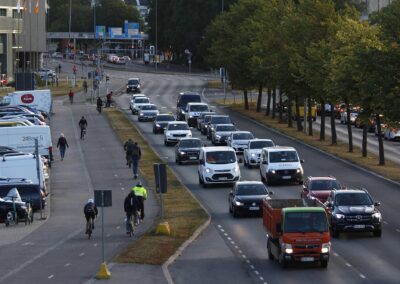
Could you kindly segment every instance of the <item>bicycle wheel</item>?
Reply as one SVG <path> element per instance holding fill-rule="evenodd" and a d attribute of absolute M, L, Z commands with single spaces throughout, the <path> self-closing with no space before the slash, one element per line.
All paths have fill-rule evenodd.
<path fill-rule="evenodd" d="M 129 224 L 129 236 L 132 237 L 134 233 L 134 229 L 132 217 L 131 218 Z"/>

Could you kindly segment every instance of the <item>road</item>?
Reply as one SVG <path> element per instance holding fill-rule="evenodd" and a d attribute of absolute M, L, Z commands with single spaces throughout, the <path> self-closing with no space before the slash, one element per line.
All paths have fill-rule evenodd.
<path fill-rule="evenodd" d="M 153 135 L 151 123 L 137 123 L 147 140 L 168 163 L 185 184 L 207 208 L 213 217 L 211 225 L 196 242 L 192 244 L 170 268 L 175 283 L 298 283 L 300 279 L 306 279 L 310 283 L 397 283 L 400 278 L 400 268 L 396 261 L 400 256 L 400 250 L 396 249 L 400 238 L 400 222 L 397 216 L 398 201 L 400 196 L 399 186 L 374 176 L 365 171 L 278 134 L 234 113 L 230 113 L 238 128 L 253 131 L 256 137 L 273 139 L 276 144 L 294 146 L 305 161 L 305 175 L 334 175 L 345 185 L 352 187 L 365 187 L 377 201 L 382 202 L 381 210 L 385 221 L 382 238 L 375 238 L 368 234 L 349 234 L 333 240 L 331 260 L 327 271 L 307 264 L 304 268 L 302 265 L 283 271 L 277 263 L 267 259 L 265 232 L 260 218 L 249 218 L 233 219 L 228 212 L 227 196 L 229 191 L 228 187 L 217 187 L 204 189 L 198 184 L 197 165 L 178 166 L 174 163 L 174 147 L 164 147 L 162 135 Z M 180 76 L 131 73 L 130 76 L 139 76 L 142 81 L 143 92 L 164 112 L 175 111 L 175 102 L 178 92 L 184 90 L 193 90 L 204 94 L 204 99 L 212 102 L 215 97 L 212 93 L 207 93 L 205 81 L 201 76 Z M 274 198 L 296 198 L 300 196 L 301 186 L 295 185 L 270 186 L 275 193 Z M 241 165 L 242 180 L 261 180 L 257 169 L 246 169 Z M 129 95 L 123 95 L 116 98 L 118 104 L 129 114 Z M 214 110 L 220 113 L 228 113 L 227 109 L 218 107 L 212 103 Z M 197 130 L 193 130 L 194 136 L 206 140 Z M 131 116 L 133 121 L 137 121 L 136 116 Z"/>

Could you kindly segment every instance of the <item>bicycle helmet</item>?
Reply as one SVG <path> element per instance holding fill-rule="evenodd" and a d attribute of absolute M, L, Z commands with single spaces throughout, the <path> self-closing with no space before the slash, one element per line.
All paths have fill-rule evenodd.
<path fill-rule="evenodd" d="M 88 198 L 88 203 L 94 203 L 94 200 L 90 198 L 89 200 Z"/>

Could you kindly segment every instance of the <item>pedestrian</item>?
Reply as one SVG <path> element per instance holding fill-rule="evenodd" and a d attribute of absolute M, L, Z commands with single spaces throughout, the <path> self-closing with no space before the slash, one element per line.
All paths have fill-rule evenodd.
<path fill-rule="evenodd" d="M 68 94 L 70 102 L 71 105 L 73 102 L 74 94 L 71 88 Z"/>
<path fill-rule="evenodd" d="M 88 84 L 86 80 L 86 78 L 83 82 L 83 87 L 86 94 L 88 90 Z"/>
<path fill-rule="evenodd" d="M 111 105 L 111 99 L 113 94 L 112 90 L 108 95 L 107 93 L 106 100 L 107 100 L 106 103 L 106 107 L 110 107 Z"/>
<path fill-rule="evenodd" d="M 100 115 L 102 107 L 103 103 L 103 102 L 99 96 L 97 99 L 96 106 L 97 104 L 97 108 L 96 108 Z"/>
<path fill-rule="evenodd" d="M 61 133 L 57 143 L 57 148 L 59 148 L 61 159 L 62 160 L 64 159 L 66 148 L 69 148 L 69 146 L 64 134 L 62 133 Z"/>
<path fill-rule="evenodd" d="M 132 160 L 132 154 L 134 146 L 134 143 L 132 139 L 130 138 L 125 142 L 124 147 L 125 152 L 126 150 L 126 165 L 128 165 L 130 169 L 131 168 Z"/>
<path fill-rule="evenodd" d="M 140 181 L 139 181 L 136 186 L 132 188 L 132 190 L 135 194 L 137 198 L 138 204 L 138 211 L 140 212 L 139 216 L 139 220 L 140 222 L 143 221 L 144 217 L 144 202 L 147 198 L 147 191 L 143 186 Z"/>
<path fill-rule="evenodd" d="M 132 156 L 131 154 L 132 160 L 132 167 L 134 178 L 135 179 L 139 178 L 138 177 L 138 173 L 139 161 L 141 158 L 141 151 L 140 147 L 139 147 L 137 142 L 135 142 L 133 147 L 132 150 Z"/>
<path fill-rule="evenodd" d="M 58 69 L 60 74 L 61 74 L 61 70 L 62 68 L 61 64 L 59 64 Z"/>

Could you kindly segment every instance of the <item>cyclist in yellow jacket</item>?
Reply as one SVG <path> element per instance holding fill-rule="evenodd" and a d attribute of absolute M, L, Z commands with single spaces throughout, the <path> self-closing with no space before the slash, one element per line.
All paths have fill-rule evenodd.
<path fill-rule="evenodd" d="M 142 185 L 140 181 L 136 184 L 136 186 L 132 188 L 138 200 L 138 211 L 140 211 L 140 220 L 141 222 L 144 218 L 144 202 L 147 198 L 147 191 Z"/>

